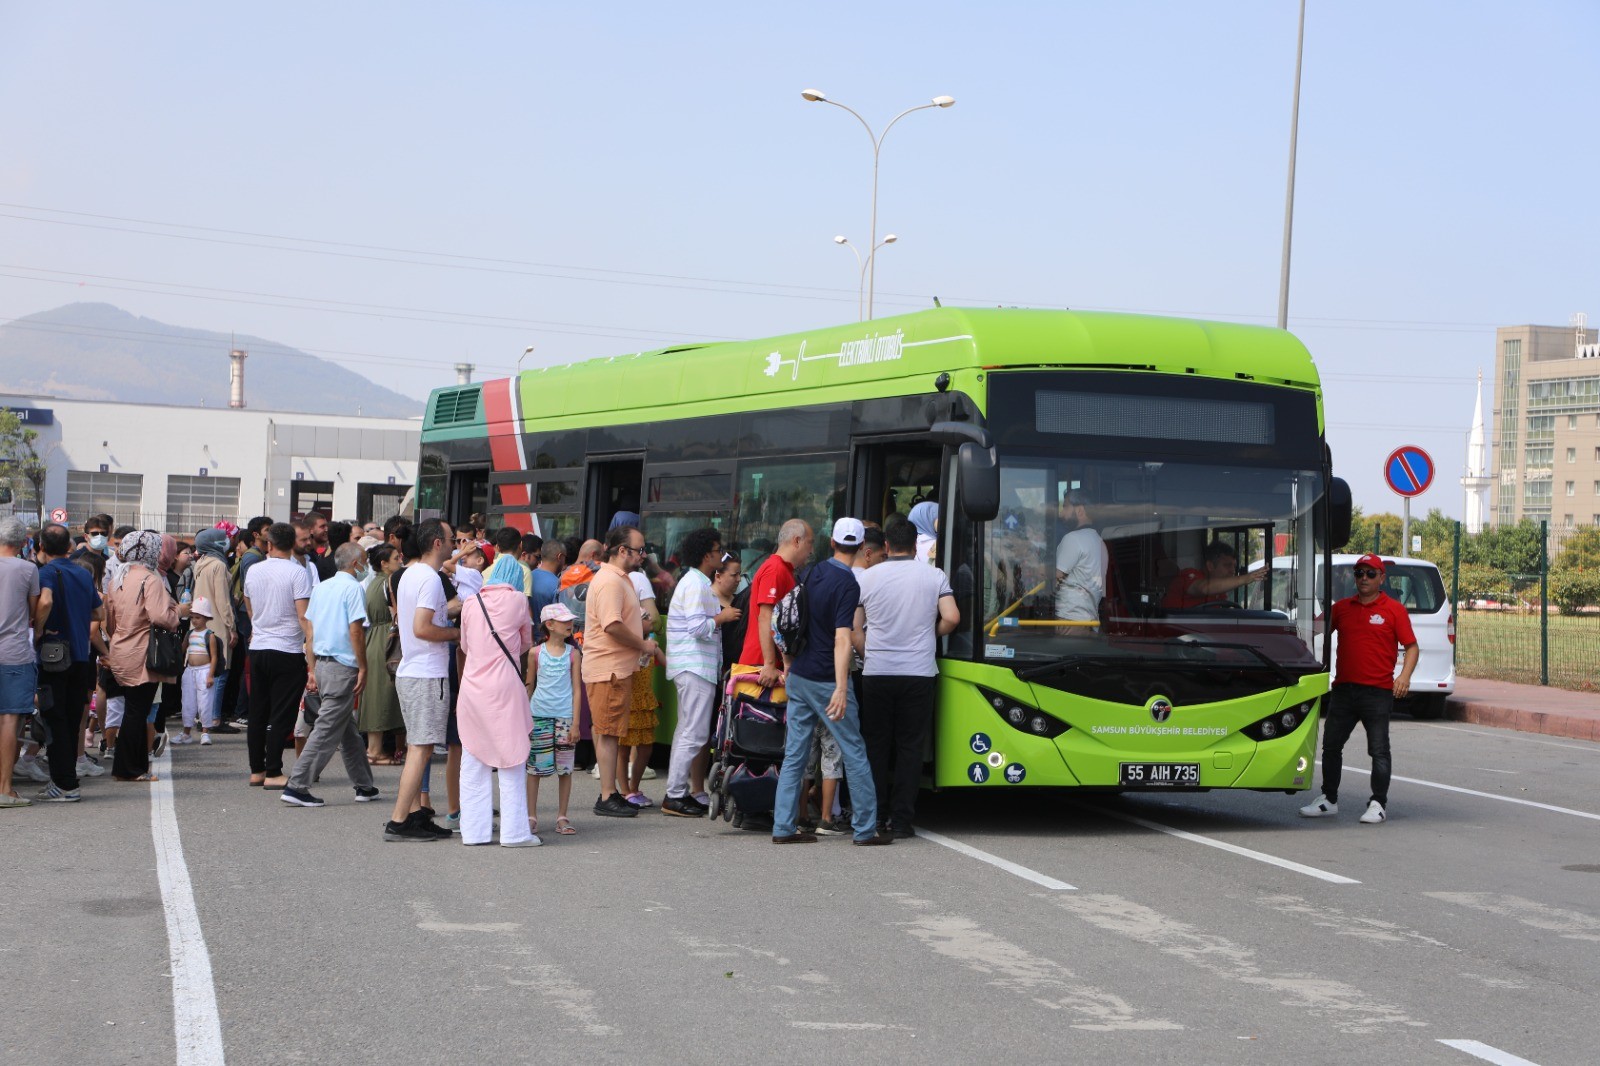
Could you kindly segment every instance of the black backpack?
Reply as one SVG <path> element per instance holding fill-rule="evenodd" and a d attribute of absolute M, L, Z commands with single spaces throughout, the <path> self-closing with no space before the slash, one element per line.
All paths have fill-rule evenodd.
<path fill-rule="evenodd" d="M 806 584 L 813 569 L 774 606 L 772 617 L 773 628 L 782 648 L 791 659 L 797 658 L 803 653 L 808 642 L 810 615 Z"/>

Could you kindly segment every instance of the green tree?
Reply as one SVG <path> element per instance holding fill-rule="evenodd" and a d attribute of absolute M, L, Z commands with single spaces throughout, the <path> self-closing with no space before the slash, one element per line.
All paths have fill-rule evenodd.
<path fill-rule="evenodd" d="M 1350 540 L 1334 551 L 1352 554 L 1362 554 L 1374 551 L 1374 529 L 1378 534 L 1378 554 L 1391 555 L 1401 554 L 1399 550 L 1401 535 L 1401 519 L 1398 515 L 1383 513 L 1366 516 L 1359 507 L 1353 510 L 1353 515 Z"/>
<path fill-rule="evenodd" d="M 1588 569 L 1558 569 L 1551 572 L 1549 580 L 1550 601 L 1561 609 L 1563 614 L 1574 613 L 1584 608 L 1600 603 L 1600 570 Z"/>
<path fill-rule="evenodd" d="M 1576 532 L 1567 537 L 1562 550 L 1553 564 L 1556 568 L 1600 571 L 1600 527 L 1591 527 Z"/>
<path fill-rule="evenodd" d="M 1463 544 L 1463 562 L 1485 565 L 1506 572 L 1526 574 L 1538 572 L 1541 552 L 1540 526 L 1531 519 L 1524 519 L 1515 525 L 1487 528 Z"/>
<path fill-rule="evenodd" d="M 0 408 L 0 482 L 11 488 L 14 496 L 25 496 L 37 508 L 42 508 L 44 486 L 47 475 L 47 464 L 36 448 L 37 431 L 25 426 L 13 410 Z"/>
<path fill-rule="evenodd" d="M 1502 603 L 1513 603 L 1511 581 L 1505 572 L 1480 564 L 1463 563 L 1461 568 L 1459 587 L 1462 606 L 1469 609 L 1474 600 L 1492 600 Z"/>

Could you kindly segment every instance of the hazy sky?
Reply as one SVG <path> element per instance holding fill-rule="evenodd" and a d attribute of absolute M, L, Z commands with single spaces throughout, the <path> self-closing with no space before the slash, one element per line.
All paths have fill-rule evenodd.
<path fill-rule="evenodd" d="M 814 85 L 879 125 L 903 109 L 949 93 L 957 106 L 909 115 L 884 142 L 879 231 L 902 238 L 879 254 L 878 313 L 964 303 L 1133 310 L 1266 323 L 1275 321 L 1297 6 L 1292 0 L 1199 3 L 767 4 L 45 3 L 0 2 L 0 321 L 78 300 L 102 300 L 165 322 L 269 337 L 342 362 L 414 397 L 453 379 L 451 363 L 470 359 L 483 377 L 506 374 L 529 343 L 532 366 L 703 339 L 764 336 L 855 319 L 856 260 L 830 238 L 867 239 L 872 154 L 866 133 L 845 111 L 800 99 Z M 1600 320 L 1598 3 L 1311 0 L 1307 22 L 1290 326 L 1314 351 L 1325 378 L 1334 462 L 1366 509 L 1399 510 L 1379 471 L 1390 448 L 1414 442 L 1434 451 L 1441 476 L 1418 504 L 1456 514 L 1476 370 L 1492 371 L 1495 325 L 1563 324 L 1580 309 Z"/>

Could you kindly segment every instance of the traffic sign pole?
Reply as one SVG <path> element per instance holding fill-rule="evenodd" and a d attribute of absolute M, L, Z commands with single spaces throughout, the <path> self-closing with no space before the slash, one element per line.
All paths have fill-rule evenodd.
<path fill-rule="evenodd" d="M 1411 498 L 1408 496 L 1403 498 L 1401 549 L 1400 555 L 1409 555 L 1411 514 Z"/>

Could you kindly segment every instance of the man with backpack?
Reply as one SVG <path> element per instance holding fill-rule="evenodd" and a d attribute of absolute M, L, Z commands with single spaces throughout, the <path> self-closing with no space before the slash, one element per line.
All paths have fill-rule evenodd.
<path fill-rule="evenodd" d="M 780 527 L 776 552 L 757 568 L 749 588 L 748 623 L 743 647 L 738 663 L 760 671 L 759 682 L 764 687 L 771 687 L 777 684 L 782 674 L 781 658 L 772 636 L 772 610 L 796 585 L 795 570 L 810 558 L 814 544 L 814 535 L 809 525 L 801 519 L 791 519 Z"/>
<path fill-rule="evenodd" d="M 853 627 L 861 590 L 851 566 L 864 538 L 864 525 L 855 518 L 840 518 L 832 530 L 833 557 L 817 564 L 773 610 L 773 622 L 784 642 L 788 669 L 786 687 L 788 697 L 786 747 L 775 800 L 773 843 L 815 843 L 816 833 L 798 831 L 804 778 L 816 725 L 820 720 L 837 740 L 855 801 L 851 819 L 855 845 L 892 845 L 894 836 L 878 832 L 877 799 L 850 678 Z"/>

